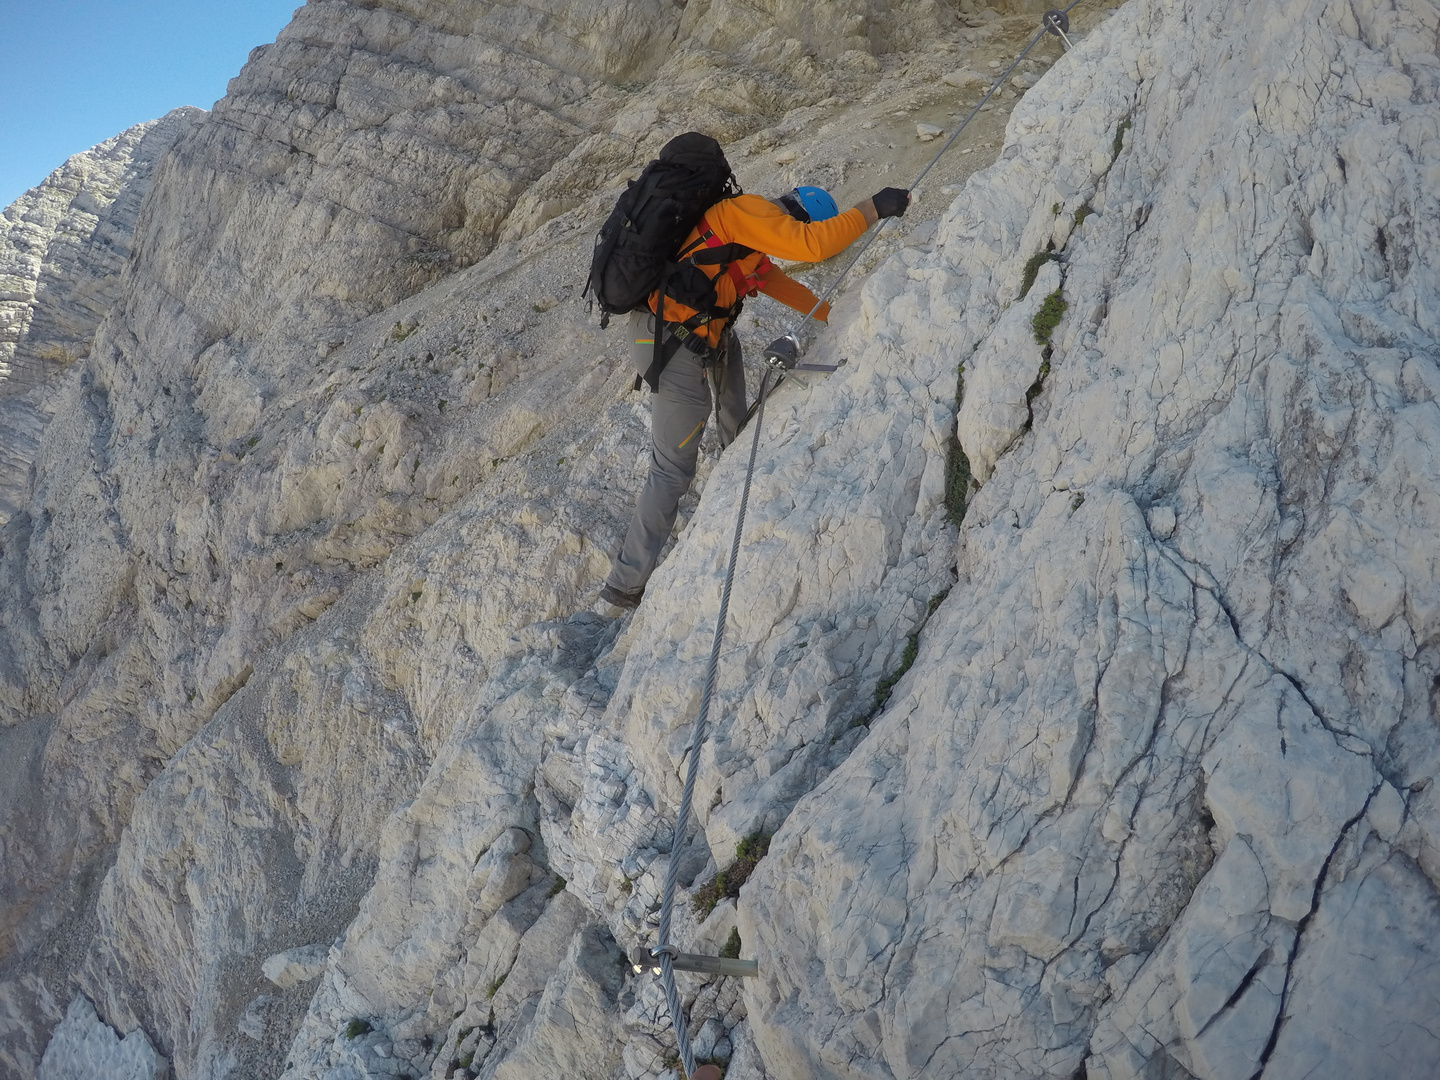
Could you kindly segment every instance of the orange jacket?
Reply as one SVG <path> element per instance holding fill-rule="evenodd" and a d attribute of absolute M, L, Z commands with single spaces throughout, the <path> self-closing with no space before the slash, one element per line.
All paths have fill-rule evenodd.
<path fill-rule="evenodd" d="M 707 224 L 720 243 L 735 243 L 755 249 L 755 253 L 735 262 L 742 276 L 753 275 L 765 259 L 766 268 L 755 281 L 759 291 L 802 313 L 808 313 L 818 299 L 807 287 L 769 264 L 766 255 L 785 260 L 817 262 L 835 255 L 864 234 L 867 227 L 863 214 L 854 208 L 824 222 L 803 224 L 768 200 L 756 195 L 742 195 L 719 202 L 707 211 L 700 227 L 691 232 L 682 250 L 694 244 Z M 737 286 L 723 264 L 699 264 L 701 269 L 714 281 L 719 307 L 730 307 L 737 299 Z M 664 319 L 679 323 L 695 314 L 696 310 L 666 296 Z M 718 345 L 727 320 L 717 317 L 697 331 L 713 346 Z M 823 305 L 815 314 L 821 321 L 828 317 L 829 305 Z M 658 292 L 649 298 L 650 310 L 655 311 Z M 704 243 L 694 249 L 697 253 L 706 249 Z"/>

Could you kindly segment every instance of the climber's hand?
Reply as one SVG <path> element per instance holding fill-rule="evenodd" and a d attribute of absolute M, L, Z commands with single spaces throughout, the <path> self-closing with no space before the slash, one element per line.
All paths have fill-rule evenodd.
<path fill-rule="evenodd" d="M 902 216 L 908 207 L 910 200 L 910 194 L 908 190 L 894 187 L 886 187 L 871 197 L 878 219 Z"/>

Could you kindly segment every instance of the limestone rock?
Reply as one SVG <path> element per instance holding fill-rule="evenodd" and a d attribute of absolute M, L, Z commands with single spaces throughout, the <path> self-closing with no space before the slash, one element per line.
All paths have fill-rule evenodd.
<path fill-rule="evenodd" d="M 118 1080 L 163 1080 L 168 1074 L 168 1062 L 155 1051 L 143 1031 L 133 1031 L 122 1038 L 99 1018 L 90 1002 L 81 995 L 73 999 L 46 1050 L 38 1071 L 38 1080 L 86 1080 L 101 1076 Z"/>
<path fill-rule="evenodd" d="M 622 955 L 608 936 L 594 928 L 576 935 L 562 962 L 554 968 L 534 1009 L 534 1018 L 519 1041 L 492 1070 L 487 1068 L 482 1075 L 499 1080 L 520 1080 L 553 1071 L 561 1075 L 606 1080 L 613 1076 L 619 1057 L 615 1000 L 621 985 Z"/>
<path fill-rule="evenodd" d="M 974 481 L 984 484 L 990 477 L 999 458 L 1010 449 L 1031 423 L 1031 388 L 1037 383 L 1044 360 L 1041 344 L 1036 343 L 1033 322 L 1047 296 L 1061 289 L 1061 273 L 1056 263 L 1047 261 L 1040 267 L 1030 291 L 1005 310 L 968 360 L 961 374 L 966 389 L 957 418 L 957 435 L 966 452 Z"/>
<path fill-rule="evenodd" d="M 1401 220 L 1436 198 L 1420 143 L 1378 130 L 1378 114 L 1290 73 L 1339 63 L 1427 132 L 1440 72 L 1417 42 L 1421 7 L 1373 6 L 1339 18 L 1318 5 L 1258 6 L 1218 38 L 1190 37 L 1179 26 L 1209 6 L 1134 3 L 1088 37 L 1017 107 L 1001 162 L 971 183 L 905 284 L 878 274 L 867 290 L 877 340 L 894 335 L 914 357 L 934 355 L 916 321 L 917 296 L 942 279 L 960 342 L 971 342 L 958 433 L 978 479 L 961 531 L 960 581 L 923 632 L 915 667 L 868 738 L 794 810 L 741 899 L 741 936 L 778 962 L 770 979 L 747 987 L 751 1021 L 768 1069 L 786 1074 L 989 1076 L 1303 1075 L 1337 1052 L 1345 1075 L 1423 1074 L 1435 1054 L 1432 970 L 1399 958 L 1428 955 L 1436 884 L 1413 867 L 1422 829 L 1400 840 L 1393 806 L 1379 814 L 1390 842 L 1369 834 L 1369 809 L 1388 788 L 1429 784 L 1437 759 L 1416 733 L 1435 709 L 1426 686 L 1439 664 L 1428 612 L 1436 574 L 1412 521 L 1440 524 L 1440 474 L 1427 453 L 1440 415 L 1414 372 L 1433 369 L 1435 307 L 1409 298 L 1436 295 L 1440 272 Z M 1034 394 L 1038 346 L 1017 371 L 1019 269 L 1057 235 L 1056 218 L 1084 205 L 1100 214 L 1068 234 L 1047 282 L 1069 302 Z M 1340 192 L 1357 191 L 1386 243 L 1341 241 L 1358 210 Z M 1255 65 L 1227 84 L 1231 32 Z M 1359 937 L 1381 962 L 1340 968 Z M 1354 165 L 1356 147 L 1390 146 Z M 1418 80 L 1388 64 L 1421 64 Z M 1387 498 L 1418 509 L 1397 518 Z"/>
<path fill-rule="evenodd" d="M 1434 1048 L 1434 1037 L 1418 1021 L 1424 1006 L 1395 1008 L 1394 1002 L 1416 991 L 1418 980 L 1390 965 L 1370 966 L 1368 956 L 1408 957 L 1427 965 L 1435 952 L 1436 932 L 1440 927 L 1440 906 L 1434 902 L 1434 882 L 1420 874 L 1411 858 L 1380 843 L 1361 851 L 1360 865 L 1323 892 L 1306 933 L 1314 938 L 1296 956 L 1292 973 L 1294 1000 L 1307 1002 L 1305 1013 L 1291 1012 L 1271 1055 L 1276 1077 L 1295 1078 L 1322 1067 L 1356 1075 L 1401 1075 L 1427 1060 Z M 1329 991 L 1338 982 L 1347 987 L 1343 998 Z M 1357 966 L 1368 973 L 1364 979 L 1352 978 Z"/>
<path fill-rule="evenodd" d="M 43 383 L 52 374 L 88 354 L 98 324 L 120 295 L 120 276 L 131 255 L 142 204 L 161 156 L 205 115 L 201 110 L 184 106 L 155 121 L 143 123 L 76 155 L 0 213 L 0 395 L 23 393 Z"/>
<path fill-rule="evenodd" d="M 294 986 L 317 978 L 322 974 L 328 957 L 329 946 L 317 944 L 290 949 L 267 958 L 261 969 L 266 978 L 282 989 L 288 989 Z"/>
<path fill-rule="evenodd" d="M 274 1016 L 279 1000 L 274 994 L 262 994 L 253 999 L 246 1005 L 237 1026 L 241 1034 L 258 1043 L 272 1043 L 284 1037 L 282 1032 L 278 1031 Z"/>
<path fill-rule="evenodd" d="M 141 207 L 162 155 L 205 115 L 201 110 L 183 106 L 160 119 L 142 124 L 73 157 L 38 185 L 0 213 L 0 433 L 0 525 L 24 506 L 29 471 L 49 412 L 47 386 L 57 374 L 89 354 L 99 322 L 121 296 L 121 275 L 132 253 Z"/>
<path fill-rule="evenodd" d="M 9 978 L 0 983 L 0 1065 L 10 1076 L 35 1076 L 52 1030 L 64 1017 L 64 1011 L 42 976 L 28 971 L 17 978 Z"/>
<path fill-rule="evenodd" d="M 23 394 L 11 394 L 0 397 L 0 427 L 6 434 L 0 444 L 0 527 L 7 523 L 23 505 L 28 496 L 29 470 L 48 415 L 45 406 L 47 394 L 44 385 Z"/>
<path fill-rule="evenodd" d="M 520 827 L 540 838 L 539 812 L 516 809 L 542 745 L 529 714 L 564 696 L 577 673 L 509 681 L 512 649 L 566 649 L 516 631 L 586 606 L 628 514 L 647 439 L 644 405 L 624 396 L 623 346 L 597 337 L 574 292 L 596 220 L 614 191 L 674 131 L 698 126 L 735 140 L 763 128 L 828 149 L 847 137 L 838 112 L 886 79 L 910 88 L 940 73 L 941 58 L 884 70 L 869 55 L 932 34 L 943 12 L 902 4 L 862 31 L 848 3 L 823 12 L 782 6 L 768 15 L 716 6 L 554 4 L 545 10 L 335 2 L 305 6 L 276 43 L 257 50 L 216 111 L 196 124 L 159 166 L 137 226 L 136 260 L 93 348 L 34 405 L 44 425 L 0 555 L 0 736 L 14 768 L 0 776 L 5 928 L 26 965 L 53 935 L 81 934 L 53 977 L 80 977 L 111 1020 L 149 1027 L 185 1071 L 202 1074 L 255 1047 L 237 1031 L 246 1002 L 270 992 L 260 965 L 283 945 L 340 936 L 357 916 L 374 872 L 376 925 L 353 942 L 404 941 L 461 1001 L 503 972 L 558 866 L 572 870 L 576 890 L 623 885 L 595 850 L 491 868 L 499 890 L 471 957 L 452 940 L 472 924 L 448 905 L 467 894 L 477 839 Z M 440 796 L 434 833 L 446 855 L 425 879 L 437 924 L 390 925 L 410 884 L 405 811 L 433 762 L 472 762 L 476 693 L 492 679 L 501 734 L 492 740 L 515 784 L 451 836 L 453 805 Z M 620 856 L 645 890 L 659 861 L 664 821 L 642 782 L 626 795 L 651 841 Z M 339 971 L 317 991 L 328 1035 L 368 1008 Z M 379 1002 L 426 1037 L 435 1033 L 419 975 Z M 806 761 L 784 791 L 757 804 L 781 807 L 827 765 Z M 758 16 L 763 23 L 731 54 L 711 40 Z M 24 1044 L 42 1045 L 46 1011 L 25 1008 Z M 841 183 L 848 160 L 825 151 L 821 183 Z M 854 24 L 844 38 L 809 39 L 816 20 Z M 699 835 L 686 850 L 697 874 L 710 857 Z M 832 65 L 816 59 L 836 39 L 850 42 Z M 599 725 L 613 678 L 596 706 L 576 713 Z M 594 746 L 624 747 L 612 728 Z M 746 184 L 795 183 L 761 174 Z M 879 657 L 860 676 L 878 680 Z"/>
<path fill-rule="evenodd" d="M 948 72 L 942 78 L 942 82 L 947 85 L 964 89 L 971 86 L 984 86 L 987 81 L 981 76 L 964 69 Z"/>
<path fill-rule="evenodd" d="M 630 396 L 624 341 L 594 331 L 574 280 L 616 190 L 671 133 L 698 126 L 724 137 L 748 191 L 819 181 L 856 200 L 934 153 L 907 132 L 954 105 L 945 72 L 1001 69 L 1034 31 L 1034 15 L 968 14 L 974 33 L 951 49 L 952 12 L 933 3 L 425 5 L 310 3 L 162 164 L 139 224 L 140 253 L 92 351 L 30 405 L 45 423 L 0 549 L 0 865 L 5 1069 L 32 1064 L 59 1014 L 48 989 L 75 979 L 117 1030 L 145 1029 L 185 1079 L 542 1075 L 557 1062 L 581 1075 L 660 1080 L 677 1049 L 658 982 L 621 964 L 622 948 L 653 941 L 665 871 L 677 867 L 676 943 L 717 951 L 733 922 L 763 979 L 680 981 L 696 1044 L 730 1060 L 731 1076 L 1304 1075 L 1334 1059 L 1352 1076 L 1417 1074 L 1435 1060 L 1432 963 L 1440 831 L 1435 712 L 1437 476 L 1435 70 L 1425 4 L 1135 0 L 1115 13 L 1076 8 L 1071 53 L 1041 42 L 1049 73 L 1013 107 L 1002 97 L 937 169 L 905 229 L 881 236 L 810 349 L 844 364 L 824 379 L 790 378 L 769 397 L 691 828 L 671 852 L 674 818 L 749 446 L 705 444 L 698 487 L 639 611 L 615 622 L 588 612 L 650 455 L 645 401 Z M 701 921 L 689 900 L 752 833 L 775 835 L 742 895 Z M 333 942 L 318 980 L 279 989 L 262 967 L 297 942 Z M 792 317 L 756 302 L 741 321 L 747 347 L 787 330 Z"/>
<path fill-rule="evenodd" d="M 739 1025 L 731 1034 L 733 1045 L 732 1054 L 725 1074 L 735 1080 L 769 1080 L 760 1053 L 751 1034 L 748 1022 Z"/>
<path fill-rule="evenodd" d="M 8 653 L 0 691 L 7 717 L 37 717 L 54 749 L 36 773 L 14 778 L 43 822 L 19 831 L 4 864 L 29 896 L 60 887 L 116 843 L 138 795 L 171 757 L 251 677 L 257 655 L 318 618 L 349 583 L 456 506 L 480 482 L 494 485 L 424 557 L 468 594 L 442 604 L 430 629 L 407 619 L 427 608 L 423 566 L 408 567 L 389 597 L 419 634 L 439 633 L 461 648 L 460 671 L 496 662 L 515 627 L 573 610 L 601 571 L 627 508 L 606 490 L 629 482 L 644 424 L 631 405 L 606 415 L 625 380 L 614 343 L 598 344 L 581 317 L 572 273 L 589 244 L 576 211 L 537 225 L 520 196 L 552 201 L 583 195 L 586 213 L 598 211 L 597 178 L 642 163 L 667 135 L 657 128 L 643 145 L 612 137 L 608 122 L 632 104 L 667 102 L 672 124 L 750 127 L 822 98 L 827 78 L 800 80 L 774 33 L 733 96 L 687 95 L 686 87 L 735 73 L 702 48 L 671 62 L 666 27 L 682 14 L 670 5 L 556 5 L 547 16 L 477 4 L 418 17 L 406 7 L 334 3 L 306 6 L 276 44 L 258 50 L 221 104 L 167 156 L 146 201 L 143 244 L 122 307 L 100 332 L 92 357 L 48 399 L 57 419 L 35 449 L 36 478 L 18 510 L 3 587 Z M 394 312 L 385 307 L 490 251 L 513 210 L 518 232 L 483 260 Z M 674 70 L 651 94 L 632 89 L 663 63 Z M 545 464 L 527 461 L 549 435 Z M 576 41 L 602 43 L 580 60 Z M 558 492 L 591 493 L 557 505 Z"/>

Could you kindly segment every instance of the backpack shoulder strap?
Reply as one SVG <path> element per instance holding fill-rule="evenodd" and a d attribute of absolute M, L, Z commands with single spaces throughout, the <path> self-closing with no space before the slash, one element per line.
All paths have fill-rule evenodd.
<path fill-rule="evenodd" d="M 738 261 L 756 253 L 754 249 L 734 242 L 724 243 L 718 238 L 707 220 L 702 218 L 699 226 L 700 232 L 698 243 L 703 243 L 707 250 L 690 256 L 692 262 L 699 264 L 726 263 L 725 269 L 736 286 L 737 296 L 752 297 L 757 294 L 765 276 L 772 269 L 773 264 L 767 255 L 763 255 L 753 270 L 748 274 L 744 273 L 738 265 Z"/>

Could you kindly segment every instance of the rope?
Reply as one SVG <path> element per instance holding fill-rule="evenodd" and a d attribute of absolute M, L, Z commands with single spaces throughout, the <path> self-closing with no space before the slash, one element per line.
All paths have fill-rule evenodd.
<path fill-rule="evenodd" d="M 699 752 L 703 742 L 713 691 L 755 464 L 766 396 L 772 372 L 766 369 L 761 382 L 750 451 L 703 689 L 699 712 L 693 728 L 686 774 L 663 891 L 655 955 L 659 962 L 664 989 L 686 1075 L 693 1075 L 696 1065 L 674 977 L 672 958 L 675 950 L 669 943 L 671 921 L 680 852 L 689 815 L 698 771 Z"/>
<path fill-rule="evenodd" d="M 674 975 L 673 960 L 676 950 L 669 942 L 680 855 L 698 773 L 698 760 L 706 729 L 756 459 L 766 397 L 772 372 L 767 366 L 760 384 L 749 456 L 700 704 L 689 747 L 686 777 L 676 821 L 662 896 L 656 949 L 652 952 L 660 966 L 661 977 L 685 1075 L 692 1076 L 697 1068 Z M 1049 30 L 1048 16 L 1040 29 L 920 173 L 910 188 L 916 187 L 1014 69 Z M 885 220 L 820 297 L 804 319 L 810 319 L 893 219 Z M 1071 0 L 1064 14 L 1082 1 Z"/>

